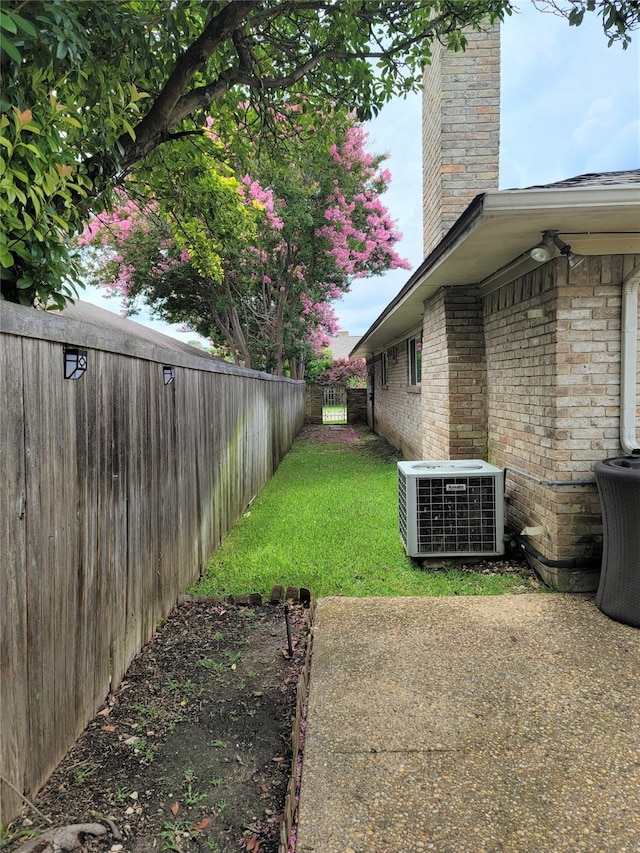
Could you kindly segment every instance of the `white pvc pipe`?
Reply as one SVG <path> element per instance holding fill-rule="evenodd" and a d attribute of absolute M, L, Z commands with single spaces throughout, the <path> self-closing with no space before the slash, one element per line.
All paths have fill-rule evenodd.
<path fill-rule="evenodd" d="M 637 361 L 638 319 L 638 292 L 640 284 L 640 266 L 636 266 L 623 282 L 622 297 L 621 332 L 620 435 L 620 442 L 626 455 L 640 454 L 640 448 L 636 435 Z"/>

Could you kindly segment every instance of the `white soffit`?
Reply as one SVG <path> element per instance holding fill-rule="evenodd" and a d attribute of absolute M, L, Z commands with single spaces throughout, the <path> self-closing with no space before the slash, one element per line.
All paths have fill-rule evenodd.
<path fill-rule="evenodd" d="M 426 268 L 405 295 L 396 297 L 397 303 L 392 302 L 374 323 L 351 354 L 352 357 L 368 357 L 401 336 L 422 316 L 423 303 L 444 286 L 456 286 L 480 283 L 540 242 L 545 231 L 554 229 L 576 254 L 610 254 L 623 253 L 640 254 L 640 184 L 611 186 L 489 191 L 485 193 L 480 212 L 465 231 L 430 265 L 425 261 Z"/>

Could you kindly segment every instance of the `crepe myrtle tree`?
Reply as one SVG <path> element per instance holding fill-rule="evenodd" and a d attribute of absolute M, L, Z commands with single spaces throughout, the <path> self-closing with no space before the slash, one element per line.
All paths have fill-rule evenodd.
<path fill-rule="evenodd" d="M 379 274 L 389 269 L 410 267 L 393 248 L 401 237 L 380 197 L 390 181 L 390 172 L 381 168 L 382 158 L 368 152 L 366 133 L 354 117 L 337 110 L 318 115 L 293 104 L 274 117 L 273 126 L 290 135 L 275 157 L 272 149 L 260 147 L 260 134 L 251 142 L 250 131 L 258 126 L 250 119 L 239 149 L 234 135 L 225 141 L 208 118 L 206 136 L 198 142 L 182 139 L 149 156 L 147 164 L 117 192 L 119 201 L 114 208 L 93 218 L 78 241 L 81 247 L 90 247 L 85 268 L 90 280 L 122 298 L 129 314 L 142 302 L 163 319 L 187 324 L 240 364 L 302 379 L 309 356 L 321 352 L 338 327 L 331 302 L 341 297 L 354 279 Z"/>
<path fill-rule="evenodd" d="M 201 133 L 204 114 L 217 104 L 216 119 L 234 125 L 239 114 L 238 104 L 249 99 L 267 121 L 270 108 L 303 96 L 313 109 L 324 109 L 327 102 L 352 106 L 360 119 L 369 118 L 394 96 L 417 89 L 435 39 L 454 51 L 465 48 L 464 28 L 478 28 L 512 13 L 512 0 L 219 0 L 158 0 L 142 3 L 137 0 L 104 0 L 100 3 L 77 3 L 60 0 L 2 0 L 0 60 L 3 83 L 0 93 L 0 266 L 3 298 L 29 305 L 64 304 L 74 293 L 71 283 L 77 280 L 67 237 L 81 231 L 90 215 L 109 207 L 114 188 L 134 166 L 163 145 L 185 134 Z M 600 15 L 609 38 L 625 45 L 640 16 L 639 3 L 628 0 L 559 0 L 548 4 L 578 25 L 588 12 Z"/>
<path fill-rule="evenodd" d="M 356 359 L 342 358 L 331 361 L 317 376 L 314 380 L 316 384 L 323 386 L 339 386 L 353 388 L 367 388 L 367 369 L 365 359 Z"/>

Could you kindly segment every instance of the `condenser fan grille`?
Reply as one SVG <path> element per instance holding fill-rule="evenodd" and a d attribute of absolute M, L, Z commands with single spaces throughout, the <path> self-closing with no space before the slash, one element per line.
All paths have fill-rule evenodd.
<path fill-rule="evenodd" d="M 457 477 L 444 479 L 418 478 L 416 483 L 417 517 L 417 542 L 419 552 L 443 553 L 450 552 L 491 552 L 497 550 L 496 533 L 496 477 Z"/>

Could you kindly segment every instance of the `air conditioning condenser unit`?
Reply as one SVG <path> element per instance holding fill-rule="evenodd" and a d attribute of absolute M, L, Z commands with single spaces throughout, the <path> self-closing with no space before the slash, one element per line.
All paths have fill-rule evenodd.
<path fill-rule="evenodd" d="M 499 556 L 504 554 L 504 471 L 482 460 L 443 460 L 439 461 L 404 461 L 398 463 L 399 509 L 399 530 L 407 555 L 415 557 L 466 556 Z"/>

